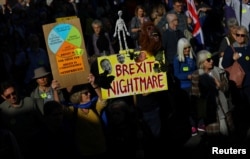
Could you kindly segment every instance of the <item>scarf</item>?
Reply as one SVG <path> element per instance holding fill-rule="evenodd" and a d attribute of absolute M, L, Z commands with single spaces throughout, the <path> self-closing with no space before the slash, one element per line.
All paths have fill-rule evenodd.
<path fill-rule="evenodd" d="M 88 102 L 84 104 L 74 104 L 73 106 L 76 108 L 87 109 L 91 109 L 92 105 L 96 103 L 98 99 L 98 97 L 96 96 L 94 97 Z M 106 127 L 108 123 L 107 116 L 105 110 L 102 110 L 100 115 L 101 117 L 101 119 L 105 127 Z"/>

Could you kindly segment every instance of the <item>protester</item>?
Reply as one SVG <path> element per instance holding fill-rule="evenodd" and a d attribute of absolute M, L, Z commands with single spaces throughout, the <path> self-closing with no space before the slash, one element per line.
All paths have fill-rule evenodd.
<path fill-rule="evenodd" d="M 36 88 L 31 92 L 30 97 L 34 98 L 35 99 L 42 99 L 45 104 L 47 101 L 51 101 L 53 100 L 63 104 L 64 100 L 64 99 L 62 91 L 60 89 L 60 83 L 56 80 L 51 80 L 51 73 L 46 71 L 44 67 L 40 67 L 34 70 L 34 75 L 33 80 L 35 80 L 37 84 Z M 40 110 L 42 114 L 43 114 L 43 110 Z"/>
<path fill-rule="evenodd" d="M 242 1 L 234 0 L 225 0 L 226 5 L 230 7 L 232 7 L 232 9 L 233 9 L 237 20 L 240 25 L 244 26 L 247 30 L 249 33 L 249 26 L 250 20 L 249 16 L 250 16 L 249 4 L 249 0 L 240 0 Z M 242 9 L 242 11 L 239 10 Z M 240 7 L 241 5 L 241 9 Z"/>
<path fill-rule="evenodd" d="M 34 75 L 33 79 L 36 80 L 37 84 L 37 87 L 32 91 L 31 96 L 33 98 L 40 98 L 44 99 L 44 104 L 46 101 L 53 100 L 54 100 L 58 102 L 63 102 L 63 97 L 61 93 L 60 95 L 60 89 L 59 91 L 60 85 L 60 83 L 56 80 L 52 80 L 50 79 L 51 73 L 46 71 L 47 70 L 43 67 L 40 67 L 34 70 Z M 46 95 L 44 94 L 42 93 L 46 93 Z"/>
<path fill-rule="evenodd" d="M 25 73 L 25 77 L 24 82 L 25 82 L 25 86 L 29 86 L 33 77 L 34 77 L 34 70 L 39 67 L 44 67 L 48 70 L 51 70 L 48 55 L 44 48 L 41 48 L 40 45 L 40 40 L 38 36 L 34 34 L 29 36 L 29 47 L 24 52 L 20 53 L 18 57 L 16 57 L 16 64 L 17 66 L 21 63 L 28 61 L 28 65 L 27 69 Z"/>
<path fill-rule="evenodd" d="M 87 44 L 87 48 L 88 56 L 90 57 L 94 55 L 95 56 L 100 56 L 114 54 L 114 50 L 110 41 L 109 35 L 108 34 L 103 28 L 103 24 L 101 20 L 100 20 L 97 19 L 92 22 L 92 28 L 94 32 L 91 36 L 90 34 L 90 38 L 88 38 Z"/>
<path fill-rule="evenodd" d="M 176 55 L 177 51 L 177 43 L 179 39 L 185 37 L 183 31 L 182 31 L 178 29 L 179 21 L 177 15 L 174 13 L 168 13 L 166 17 L 168 24 L 168 28 L 163 32 L 162 39 L 162 44 L 164 48 L 166 56 L 166 58 L 170 66 L 171 70 L 168 71 L 173 71 L 173 60 Z"/>
<path fill-rule="evenodd" d="M 147 152 L 153 154 L 158 153 L 159 149 L 161 132 L 162 127 L 162 123 L 160 113 L 160 109 L 163 104 L 162 102 L 161 104 L 161 96 L 162 92 L 146 92 L 142 94 L 137 94 L 135 97 L 135 105 L 137 109 L 139 116 L 141 119 L 149 129 L 151 134 L 150 139 L 151 144 L 150 145 L 151 152 Z M 161 36 L 160 32 L 156 27 L 153 22 L 149 21 L 150 22 L 146 22 L 141 26 L 142 30 L 139 40 L 139 45 L 141 46 L 141 50 L 138 56 L 135 60 L 135 61 L 139 63 L 143 63 L 146 58 L 149 57 L 154 56 L 155 58 L 159 56 L 160 63 L 160 67 L 156 69 L 155 68 L 156 72 L 166 72 L 166 64 L 164 60 L 164 53 L 161 40 Z M 156 145 L 154 146 L 151 145 Z"/>
<path fill-rule="evenodd" d="M 226 35 L 222 40 L 220 44 L 220 46 L 218 52 L 219 55 L 215 57 L 220 58 L 218 59 L 212 58 L 216 60 L 214 61 L 218 61 L 217 65 L 215 62 L 215 65 L 219 66 L 217 67 L 223 68 L 221 62 L 222 64 L 222 61 L 225 49 L 228 47 L 226 46 L 231 46 L 235 41 L 236 36 L 236 32 L 237 26 L 239 26 L 237 21 L 236 18 L 229 18 L 227 22 L 226 28 L 227 26 L 228 31 Z"/>
<path fill-rule="evenodd" d="M 32 136 L 32 145 L 33 145 L 30 149 L 33 155 L 34 154 L 38 154 L 42 149 L 42 153 L 41 153 L 34 158 L 40 159 L 49 158 L 59 158 L 66 159 L 72 157 L 72 158 L 76 158 L 78 154 L 76 150 L 75 149 L 74 138 L 72 128 L 72 123 L 69 122 L 64 116 L 64 107 L 59 102 L 52 100 L 54 101 L 49 101 L 44 104 L 43 110 L 44 114 L 43 117 L 43 121 L 44 121 L 39 131 Z"/>
<path fill-rule="evenodd" d="M 191 94 L 191 90 L 192 82 L 191 84 L 192 77 L 192 73 L 197 69 L 196 64 L 196 58 L 194 54 L 193 50 L 189 41 L 189 40 L 185 38 L 182 38 L 178 40 L 177 47 L 177 54 L 175 58 L 173 60 L 174 74 L 180 82 L 180 88 L 186 91 L 188 97 L 189 95 L 189 98 Z M 192 114 L 193 112 L 192 111 L 193 109 L 191 103 L 189 105 L 187 102 L 187 106 L 190 106 L 190 112 L 191 110 L 190 116 L 190 120 L 192 128 L 192 136 L 193 136 L 197 135 L 197 132 L 196 127 L 193 120 Z"/>
<path fill-rule="evenodd" d="M 69 106 L 66 113 L 72 116 L 74 125 L 73 126 L 76 149 L 80 156 L 84 158 L 97 158 L 95 159 L 103 158 L 106 154 L 107 148 L 105 136 L 105 132 L 104 128 L 107 123 L 107 119 L 106 114 L 104 110 L 107 104 L 107 100 L 103 99 L 102 100 L 101 89 L 100 83 L 99 86 L 96 80 L 97 78 L 91 73 L 88 77 L 89 82 L 91 87 L 86 87 L 89 85 L 82 85 L 82 87 L 76 87 L 71 90 L 70 100 L 73 106 Z M 92 95 L 90 89 L 94 89 L 96 94 L 95 93 L 96 97 Z M 93 63 L 96 64 L 98 63 Z"/>
<path fill-rule="evenodd" d="M 134 42 L 134 48 L 139 48 L 139 42 L 138 42 L 141 30 L 141 25 L 145 22 L 150 21 L 149 17 L 146 14 L 144 7 L 140 5 L 138 5 L 135 10 L 135 16 L 131 19 L 130 26 L 130 33 L 132 38 Z"/>
<path fill-rule="evenodd" d="M 4 100 L 5 101 L 0 104 L 1 113 L 1 117 L 0 121 L 2 126 L 8 129 L 13 133 L 17 140 L 17 142 L 21 150 L 21 154 L 24 158 L 28 158 L 31 155 L 29 150 L 34 145 L 31 145 L 31 139 L 30 137 L 38 131 L 41 125 L 42 120 L 37 108 L 38 106 L 36 102 L 30 97 L 21 97 L 16 86 L 12 82 L 8 81 L 6 81 L 1 83 L 0 90 L 1 96 Z"/>
<path fill-rule="evenodd" d="M 223 68 L 227 68 L 233 64 L 233 62 L 237 60 L 240 65 L 246 74 L 244 79 L 242 83 L 242 88 L 238 88 L 233 81 L 230 81 L 230 89 L 232 100 L 233 105 L 235 105 L 235 119 L 237 130 L 240 134 L 239 136 L 244 138 L 245 137 L 250 125 L 249 119 L 250 107 L 249 109 L 250 101 L 250 90 L 249 92 L 250 86 L 250 76 L 249 71 L 250 65 L 249 61 L 250 53 L 249 38 L 249 34 L 247 30 L 244 26 L 239 26 L 236 30 L 236 35 L 235 42 L 230 45 L 232 46 L 228 46 L 224 52 L 222 63 Z"/>
<path fill-rule="evenodd" d="M 185 4 L 183 0 L 173 0 L 173 9 L 167 12 L 167 14 L 176 14 L 178 20 L 178 24 L 177 29 L 183 32 L 184 34 L 184 32 L 190 30 L 188 31 L 192 31 L 192 26 L 191 28 L 192 20 L 189 16 L 186 16 L 188 15 L 184 12 L 186 11 L 185 8 Z M 168 22 L 169 24 L 169 21 Z"/>
<path fill-rule="evenodd" d="M 222 82 L 222 76 L 226 77 L 226 74 L 224 70 L 217 67 L 213 65 L 212 54 L 206 50 L 202 50 L 197 53 L 197 70 L 192 73 L 192 87 L 191 94 L 195 104 L 196 110 L 196 117 L 195 124 L 198 131 L 204 131 L 208 134 L 212 133 L 217 134 L 215 133 L 226 135 L 228 134 L 227 126 L 224 120 L 226 116 L 222 114 L 221 106 L 226 114 L 229 110 L 227 100 L 224 93 L 222 89 L 224 84 L 228 84 Z M 218 122 L 219 121 L 220 123 L 219 129 L 215 129 L 210 125 Z M 220 121 L 223 120 L 223 122 Z M 217 126 L 219 125 L 214 125 Z"/>
<path fill-rule="evenodd" d="M 21 155 L 20 148 L 17 142 L 16 138 L 12 132 L 8 129 L 4 128 L 4 126 L 0 124 L 0 150 L 1 148 L 0 158 L 9 158 L 18 159 L 22 159 L 23 156 Z"/>
<path fill-rule="evenodd" d="M 144 147 L 140 147 L 143 141 L 143 138 L 147 136 L 146 135 L 140 139 L 137 138 L 138 128 L 138 122 L 139 124 L 136 114 L 136 112 L 133 106 L 128 104 L 124 97 L 119 99 L 115 99 L 110 102 L 108 106 L 107 113 L 109 123 L 107 129 L 107 143 L 108 153 L 109 157 L 114 158 L 135 158 L 137 150 Z"/>
<path fill-rule="evenodd" d="M 166 14 L 167 12 L 165 7 L 164 4 L 160 3 L 156 5 L 155 5 L 152 10 L 151 12 L 151 16 L 150 17 L 152 21 L 153 21 L 155 26 L 159 29 L 161 34 L 168 28 L 168 26 L 166 18 Z"/>

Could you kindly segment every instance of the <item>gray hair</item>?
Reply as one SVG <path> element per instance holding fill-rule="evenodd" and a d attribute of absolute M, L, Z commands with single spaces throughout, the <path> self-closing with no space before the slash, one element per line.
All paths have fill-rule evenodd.
<path fill-rule="evenodd" d="M 203 64 L 206 59 L 211 58 L 212 58 L 212 55 L 209 51 L 205 50 L 200 50 L 197 54 L 197 67 L 202 69 L 203 68 Z"/>
<path fill-rule="evenodd" d="M 166 16 L 167 22 L 170 23 L 175 19 L 178 19 L 177 15 L 174 13 L 168 13 Z"/>
<path fill-rule="evenodd" d="M 227 21 L 227 28 L 229 28 L 233 27 L 238 26 L 238 22 L 236 18 L 229 18 Z"/>
<path fill-rule="evenodd" d="M 92 23 L 92 28 L 93 26 L 93 25 L 97 25 L 101 27 L 103 26 L 102 21 L 97 19 L 95 19 Z"/>
<path fill-rule="evenodd" d="M 185 60 L 185 58 L 183 52 L 184 48 L 190 46 L 190 49 L 189 56 L 192 60 L 193 58 L 193 50 L 189 41 L 187 38 L 181 38 L 178 40 L 177 47 L 177 51 L 178 59 L 180 62 L 184 62 Z"/>

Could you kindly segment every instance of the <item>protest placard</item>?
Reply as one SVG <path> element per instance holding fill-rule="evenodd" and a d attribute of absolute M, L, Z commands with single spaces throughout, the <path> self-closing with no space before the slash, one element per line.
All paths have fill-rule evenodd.
<path fill-rule="evenodd" d="M 98 64 L 99 74 L 103 75 L 106 69 L 107 76 L 107 80 L 109 76 L 113 76 L 114 80 L 110 84 L 111 88 L 107 89 L 102 88 L 101 90 L 103 99 L 105 99 L 133 95 L 146 93 L 160 91 L 168 89 L 167 77 L 165 69 L 162 69 L 165 67 L 164 52 L 160 52 L 157 56 L 151 56 L 147 55 L 146 51 L 140 51 L 134 52 L 133 50 L 122 54 L 118 54 L 107 56 L 98 57 Z"/>
<path fill-rule="evenodd" d="M 53 78 L 58 80 L 61 84 L 61 88 L 70 87 L 74 85 L 83 84 L 88 82 L 87 77 L 90 71 L 86 49 L 84 39 L 82 32 L 79 18 L 73 18 L 71 19 L 62 21 L 54 23 L 43 25 L 43 30 L 46 44 L 52 70 Z"/>

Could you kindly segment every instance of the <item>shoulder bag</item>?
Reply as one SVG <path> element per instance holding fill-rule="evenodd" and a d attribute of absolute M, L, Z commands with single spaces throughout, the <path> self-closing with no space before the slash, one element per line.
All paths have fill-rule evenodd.
<path fill-rule="evenodd" d="M 237 88 L 241 88 L 242 86 L 243 81 L 245 76 L 245 72 L 241 66 L 236 59 L 233 64 L 229 67 L 224 69 L 229 73 L 229 80 L 234 81 Z M 233 51 L 235 52 L 234 48 L 232 46 Z"/>

